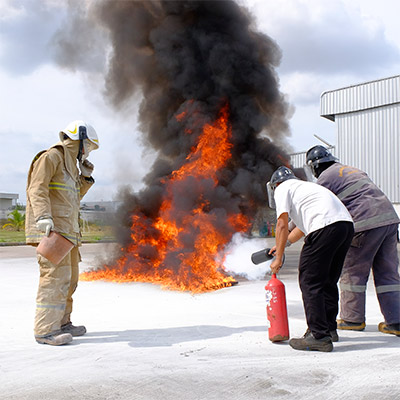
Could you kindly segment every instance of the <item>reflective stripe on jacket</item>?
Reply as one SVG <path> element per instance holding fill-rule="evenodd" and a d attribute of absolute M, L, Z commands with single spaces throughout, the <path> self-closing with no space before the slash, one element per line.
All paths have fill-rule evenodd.
<path fill-rule="evenodd" d="M 79 175 L 76 158 L 78 151 L 79 142 L 67 141 L 56 144 L 46 151 L 40 152 L 34 159 L 30 167 L 27 184 L 26 231 L 26 243 L 31 244 L 39 243 L 44 234 L 36 228 L 37 219 L 52 217 L 54 224 L 54 230 L 70 240 L 76 245 L 80 245 L 81 237 L 79 222 L 79 214 L 80 200 L 95 181 L 90 181 Z"/>
<path fill-rule="evenodd" d="M 393 206 L 390 201 L 386 196 L 370 179 L 366 173 L 358 169 L 338 163 L 334 163 L 324 171 L 323 171 L 316 182 L 329 189 L 339 197 L 350 213 L 354 222 L 355 232 L 359 232 L 388 225 L 395 224 L 400 222 L 399 218 Z"/>

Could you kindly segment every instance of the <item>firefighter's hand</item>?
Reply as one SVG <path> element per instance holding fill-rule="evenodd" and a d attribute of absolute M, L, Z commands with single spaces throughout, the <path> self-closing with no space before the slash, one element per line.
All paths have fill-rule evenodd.
<path fill-rule="evenodd" d="M 86 177 L 90 177 L 92 174 L 94 169 L 94 165 L 89 161 L 87 159 L 82 162 L 80 160 L 79 165 L 79 166 L 82 176 Z"/>
<path fill-rule="evenodd" d="M 276 250 L 276 245 L 274 245 L 270 250 L 268 254 L 271 255 L 273 255 L 273 257 Z"/>
<path fill-rule="evenodd" d="M 271 270 L 271 271 L 273 274 L 277 274 L 281 268 L 283 263 L 281 259 L 275 258 L 272 262 L 270 266 Z"/>
<path fill-rule="evenodd" d="M 54 224 L 52 219 L 50 218 L 42 218 L 37 221 L 36 226 L 40 231 L 45 232 L 46 236 L 49 236 L 50 232 L 50 231 L 54 229 Z"/>

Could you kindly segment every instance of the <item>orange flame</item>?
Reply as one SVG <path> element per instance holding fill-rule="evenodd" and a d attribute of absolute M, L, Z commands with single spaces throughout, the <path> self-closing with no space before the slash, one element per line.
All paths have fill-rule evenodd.
<path fill-rule="evenodd" d="M 198 201 L 189 211 L 178 205 L 180 198 L 176 194 L 182 191 L 181 184 L 192 180 L 197 188 L 208 187 L 215 188 L 218 184 L 218 171 L 225 167 L 231 156 L 231 128 L 228 121 L 228 104 L 222 108 L 219 118 L 214 123 L 204 125 L 197 144 L 186 158 L 186 163 L 163 181 L 165 188 L 164 198 L 157 217 L 153 220 L 142 215 L 132 216 L 131 235 L 132 243 L 126 248 L 122 249 L 124 255 L 113 265 L 81 274 L 81 280 L 107 280 L 119 282 L 137 281 L 158 283 L 169 289 L 188 290 L 197 293 L 229 286 L 234 283 L 234 279 L 226 274 L 223 269 L 223 258 L 218 260 L 220 254 L 235 232 L 247 230 L 249 225 L 246 217 L 241 214 L 228 215 L 223 211 L 218 214 L 210 208 L 209 201 L 200 194 Z M 180 120 L 185 116 L 184 112 L 175 117 Z"/>
<path fill-rule="evenodd" d="M 184 111 L 179 114 L 175 116 L 176 120 L 180 122 L 183 120 L 186 115 L 186 111 Z"/>

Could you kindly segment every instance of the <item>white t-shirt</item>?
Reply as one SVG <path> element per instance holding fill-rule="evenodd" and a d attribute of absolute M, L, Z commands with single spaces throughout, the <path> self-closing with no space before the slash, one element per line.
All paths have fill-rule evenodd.
<path fill-rule="evenodd" d="M 295 179 L 290 179 L 283 182 L 275 189 L 274 196 L 276 205 L 277 217 L 286 212 L 300 230 L 306 235 L 333 223 L 340 221 L 348 221 L 353 222 L 350 214 L 340 200 L 328 189 L 315 183 L 303 181 Z"/>

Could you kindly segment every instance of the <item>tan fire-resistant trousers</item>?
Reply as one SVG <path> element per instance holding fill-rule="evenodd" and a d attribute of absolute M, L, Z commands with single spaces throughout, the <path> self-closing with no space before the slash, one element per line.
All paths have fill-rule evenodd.
<path fill-rule="evenodd" d="M 44 336 L 60 330 L 61 326 L 69 322 L 73 303 L 72 296 L 77 287 L 79 276 L 79 261 L 81 260 L 78 247 L 73 247 L 69 254 L 57 265 L 53 264 L 46 258 L 40 255 L 37 255 L 40 271 L 39 286 L 36 301 L 36 311 L 34 333 L 36 337 Z"/>

